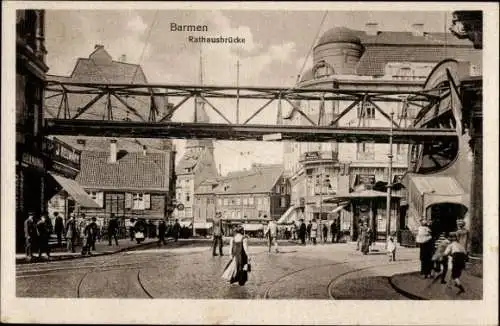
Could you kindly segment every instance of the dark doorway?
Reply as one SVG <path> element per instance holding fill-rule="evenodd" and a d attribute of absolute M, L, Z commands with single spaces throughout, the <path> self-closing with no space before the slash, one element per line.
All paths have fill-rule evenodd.
<path fill-rule="evenodd" d="M 457 225 L 456 223 L 457 219 L 463 219 L 468 209 L 463 205 L 454 203 L 441 203 L 430 206 L 430 215 L 432 223 L 431 228 L 432 233 L 433 237 L 437 238 L 441 233 L 445 232 L 449 233 L 457 230 Z"/>

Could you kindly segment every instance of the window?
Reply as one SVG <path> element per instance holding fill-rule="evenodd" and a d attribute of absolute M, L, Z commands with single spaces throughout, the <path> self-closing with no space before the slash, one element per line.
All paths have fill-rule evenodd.
<path fill-rule="evenodd" d="M 102 192 L 90 192 L 89 195 L 102 209 L 104 206 L 104 193 Z"/>
<path fill-rule="evenodd" d="M 253 197 L 249 197 L 248 200 L 248 204 L 250 205 L 254 205 L 254 198 Z"/>
<path fill-rule="evenodd" d="M 239 198 L 235 198 L 235 204 L 237 205 L 241 205 L 241 199 Z"/>
<path fill-rule="evenodd" d="M 185 210 L 185 217 L 191 217 L 192 215 L 192 208 L 190 207 L 186 207 Z"/>
<path fill-rule="evenodd" d="M 190 202 L 191 197 L 190 196 L 190 192 L 186 192 L 185 199 L 186 197 L 186 202 Z"/>
<path fill-rule="evenodd" d="M 371 119 L 375 119 L 375 107 L 369 102 L 365 102 L 364 107 L 364 113 L 363 110 L 363 106 L 360 102 L 357 108 L 357 114 L 358 118 Z"/>
<path fill-rule="evenodd" d="M 220 198 L 218 199 L 217 200 L 217 204 L 218 206 L 222 206 L 223 202 L 221 198 Z"/>
<path fill-rule="evenodd" d="M 223 201 L 225 206 L 228 206 L 229 205 L 229 201 L 226 197 Z"/>
<path fill-rule="evenodd" d="M 357 143 L 357 159 L 360 160 L 373 160 L 375 156 L 374 149 L 374 143 L 363 142 L 361 143 Z"/>
<path fill-rule="evenodd" d="M 243 198 L 243 205 L 247 206 L 248 204 L 248 198 Z"/>
<path fill-rule="evenodd" d="M 282 197 L 281 198 L 281 207 L 283 208 L 287 207 L 287 200 L 285 199 L 288 199 L 284 196 Z"/>
<path fill-rule="evenodd" d="M 149 194 L 137 193 L 133 193 L 132 196 L 132 209 L 135 210 L 141 210 L 150 209 L 150 196 Z"/>

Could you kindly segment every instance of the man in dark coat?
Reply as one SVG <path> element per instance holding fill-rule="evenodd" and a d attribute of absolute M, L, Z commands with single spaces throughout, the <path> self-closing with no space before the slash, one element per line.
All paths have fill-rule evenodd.
<path fill-rule="evenodd" d="M 54 226 L 54 231 L 57 237 L 57 242 L 59 247 L 63 246 L 62 245 L 62 235 L 64 231 L 64 229 L 63 218 L 58 214 L 60 213 L 56 212 L 54 214 L 55 221 Z"/>
<path fill-rule="evenodd" d="M 312 225 L 312 221 L 309 221 L 309 224 L 307 226 L 307 238 L 309 242 L 311 239 L 311 235 L 310 237 L 311 233 Z"/>
<path fill-rule="evenodd" d="M 216 252 L 216 248 L 218 245 L 219 255 L 223 257 L 223 236 L 222 223 L 221 219 L 222 215 L 220 212 L 217 212 L 216 217 L 213 221 L 213 237 L 212 250 L 212 254 L 213 256 L 217 256 Z"/>
<path fill-rule="evenodd" d="M 173 227 L 173 235 L 175 242 L 177 242 L 179 237 L 180 229 L 180 225 L 178 221 L 178 219 L 176 219 L 174 224 Z"/>
<path fill-rule="evenodd" d="M 301 219 L 301 223 L 299 229 L 299 236 L 302 245 L 305 245 L 306 235 L 307 229 L 303 219 Z"/>
<path fill-rule="evenodd" d="M 51 223 L 48 222 L 48 214 L 44 212 L 41 219 L 37 222 L 36 227 L 39 243 L 38 250 L 39 254 L 39 258 L 41 258 L 43 252 L 47 255 L 47 258 L 50 258 L 50 254 L 49 239 L 51 232 Z"/>
<path fill-rule="evenodd" d="M 98 227 L 96 221 L 96 217 L 92 217 L 90 223 L 86 225 L 84 232 L 85 238 L 86 236 L 87 251 L 90 255 L 90 250 L 94 251 L 96 250 L 95 245 L 98 231 Z"/>
<path fill-rule="evenodd" d="M 25 248 L 26 252 L 26 258 L 31 260 L 33 257 L 33 250 L 37 250 L 38 236 L 36 227 L 36 223 L 34 219 L 34 215 L 33 213 L 29 213 L 27 218 L 24 223 Z"/>
<path fill-rule="evenodd" d="M 119 224 L 118 226 L 118 221 L 115 217 L 114 213 L 110 213 L 110 218 L 108 226 L 108 245 L 111 246 L 112 244 L 112 238 L 114 238 L 115 242 L 115 243 L 118 247 L 118 240 L 117 236 L 118 230 Z"/>
<path fill-rule="evenodd" d="M 332 220 L 334 221 L 332 222 L 330 227 L 330 231 L 332 238 L 332 243 L 335 243 L 336 237 L 336 220 Z"/>
<path fill-rule="evenodd" d="M 166 224 L 164 220 L 161 220 L 158 227 L 158 246 L 165 245 L 166 245 L 166 239 L 165 241 L 166 232 L 166 228 L 167 230 Z"/>

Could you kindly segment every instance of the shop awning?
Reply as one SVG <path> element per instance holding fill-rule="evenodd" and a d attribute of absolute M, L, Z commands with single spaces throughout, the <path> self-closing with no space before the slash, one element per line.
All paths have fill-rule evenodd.
<path fill-rule="evenodd" d="M 265 229 L 263 228 L 265 227 L 261 224 L 244 224 L 243 226 L 245 231 L 257 231 Z"/>
<path fill-rule="evenodd" d="M 212 227 L 212 222 L 195 222 L 194 224 L 194 228 L 197 229 L 208 229 Z"/>
<path fill-rule="evenodd" d="M 331 214 L 339 212 L 341 210 L 347 206 L 348 205 L 341 205 L 343 206 L 339 206 L 333 209 L 330 213 Z"/>
<path fill-rule="evenodd" d="M 469 194 L 464 191 L 464 190 L 455 178 L 450 176 L 433 176 L 411 175 L 409 176 L 411 192 L 419 191 L 417 197 L 410 195 L 410 198 L 417 198 L 423 201 L 424 207 L 428 207 L 434 204 L 443 203 L 454 203 L 463 205 L 469 209 Z"/>
<path fill-rule="evenodd" d="M 53 173 L 49 173 L 55 180 L 80 206 L 88 208 L 101 208 L 85 191 L 75 180 L 69 179 Z"/>

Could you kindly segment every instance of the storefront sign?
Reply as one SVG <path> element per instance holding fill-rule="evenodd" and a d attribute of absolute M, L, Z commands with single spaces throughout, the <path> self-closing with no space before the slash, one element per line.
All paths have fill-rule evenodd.
<path fill-rule="evenodd" d="M 24 152 L 22 155 L 22 162 L 30 166 L 43 170 L 45 167 L 43 159 L 39 157 L 34 156 L 30 153 Z"/>
<path fill-rule="evenodd" d="M 78 170 L 80 169 L 80 159 L 81 155 L 79 151 L 68 145 L 62 142 L 57 139 L 52 139 L 44 138 L 43 148 L 44 152 L 52 161 L 72 168 Z"/>
<path fill-rule="evenodd" d="M 361 174 L 359 176 L 359 184 L 363 184 L 367 185 L 371 184 L 375 184 L 375 175 L 371 175 Z"/>
<path fill-rule="evenodd" d="M 305 160 L 307 160 L 320 159 L 321 155 L 321 153 L 317 151 L 313 151 L 315 152 L 305 152 L 304 155 Z"/>

